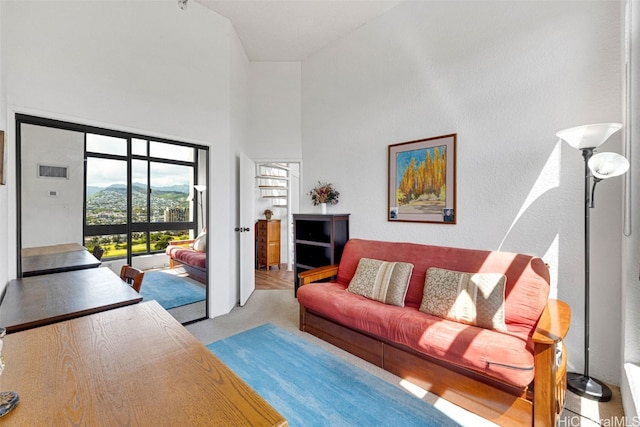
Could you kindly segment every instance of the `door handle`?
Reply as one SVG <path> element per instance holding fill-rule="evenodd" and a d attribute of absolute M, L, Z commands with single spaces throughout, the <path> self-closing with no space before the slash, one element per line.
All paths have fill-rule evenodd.
<path fill-rule="evenodd" d="M 239 232 L 249 232 L 250 230 L 250 228 L 248 227 L 236 227 L 234 230 L 234 231 Z"/>

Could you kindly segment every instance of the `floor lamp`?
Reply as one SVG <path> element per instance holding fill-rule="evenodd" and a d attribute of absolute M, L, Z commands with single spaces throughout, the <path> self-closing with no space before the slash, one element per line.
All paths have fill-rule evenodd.
<path fill-rule="evenodd" d="M 198 196 L 197 202 L 200 206 L 202 226 L 203 228 L 206 226 L 203 208 L 203 194 L 205 190 L 206 192 L 206 185 L 201 185 L 195 184 L 197 185 L 194 185 L 195 190 L 199 193 Z"/>
<path fill-rule="evenodd" d="M 584 349 L 584 373 L 567 373 L 567 387 L 577 395 L 604 402 L 611 400 L 611 390 L 602 382 L 589 376 L 589 317 L 590 241 L 590 211 L 594 206 L 594 197 L 596 184 L 602 180 L 624 174 L 629 168 L 629 161 L 620 154 L 607 152 L 595 154 L 595 149 L 602 144 L 613 134 L 622 128 L 622 124 L 616 123 L 603 123 L 576 127 L 557 132 L 557 136 L 568 143 L 572 147 L 581 151 L 585 165 L 585 185 L 584 238 L 585 312 Z"/>

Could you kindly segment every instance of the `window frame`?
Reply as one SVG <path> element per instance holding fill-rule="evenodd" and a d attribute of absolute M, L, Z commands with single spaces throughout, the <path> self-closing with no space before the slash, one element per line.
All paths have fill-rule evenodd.
<path fill-rule="evenodd" d="M 200 227 L 196 207 L 200 201 L 198 191 L 189 191 L 193 196 L 191 221 L 185 222 L 150 222 L 149 210 L 150 202 L 150 194 L 147 190 L 147 221 L 132 223 L 131 181 L 133 160 L 142 160 L 147 161 L 147 183 L 149 191 L 150 167 L 151 163 L 155 162 L 188 166 L 193 166 L 194 184 L 199 182 L 199 177 L 204 177 L 205 182 L 209 182 L 209 147 L 202 145 L 148 135 L 62 121 L 23 114 L 16 114 L 17 144 L 17 175 L 19 180 L 21 175 L 20 158 L 20 147 L 21 143 L 20 128 L 21 124 L 29 124 L 84 133 L 84 157 L 83 232 L 83 244 L 86 237 L 119 234 L 127 235 L 127 252 L 126 259 L 127 263 L 131 263 L 133 257 L 137 256 L 162 253 L 162 250 L 151 250 L 150 234 L 156 231 L 188 230 L 196 235 Z M 86 222 L 87 194 L 87 157 L 91 157 L 122 160 L 127 160 L 127 224 L 103 225 L 94 225 L 88 226 Z M 118 138 L 127 140 L 127 156 L 91 152 L 87 152 L 87 134 L 95 134 Z M 154 157 L 150 156 L 150 142 L 155 142 L 194 149 L 194 156 L 193 161 L 176 160 Z M 133 254 L 131 250 L 131 238 L 133 233 L 144 232 L 146 236 L 147 251 Z M 132 154 L 132 139 L 145 140 L 147 143 L 147 155 Z M 21 209 L 17 209 L 17 230 L 19 247 L 22 248 L 21 229 Z M 17 203 L 21 207 L 21 196 L 20 183 L 18 182 Z M 209 199 L 205 193 L 204 201 L 205 211 L 209 212 Z M 18 272 L 21 272 L 21 257 L 18 255 Z M 122 259 L 123 257 L 108 258 L 112 260 Z"/>

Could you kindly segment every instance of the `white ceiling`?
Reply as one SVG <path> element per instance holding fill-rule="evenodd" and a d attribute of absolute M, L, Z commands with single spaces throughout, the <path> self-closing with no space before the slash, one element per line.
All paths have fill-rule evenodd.
<path fill-rule="evenodd" d="M 253 61 L 300 61 L 353 31 L 387 11 L 403 0 L 195 0 L 199 3 L 225 17 L 232 22 L 249 59 Z"/>

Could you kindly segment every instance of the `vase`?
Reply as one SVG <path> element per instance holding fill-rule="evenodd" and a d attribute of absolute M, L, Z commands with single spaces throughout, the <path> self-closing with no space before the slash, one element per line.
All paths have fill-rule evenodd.
<path fill-rule="evenodd" d="M 322 214 L 326 214 L 327 212 L 327 205 L 326 203 L 322 203 L 320 204 L 321 208 L 321 212 Z"/>

